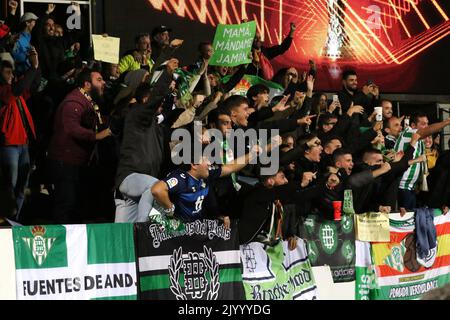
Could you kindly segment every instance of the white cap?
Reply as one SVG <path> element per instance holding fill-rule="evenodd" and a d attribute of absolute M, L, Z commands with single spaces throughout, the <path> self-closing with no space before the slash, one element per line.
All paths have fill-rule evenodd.
<path fill-rule="evenodd" d="M 30 12 L 27 12 L 23 14 L 20 21 L 23 22 L 31 20 L 38 20 L 38 18 L 35 14 Z"/>
<path fill-rule="evenodd" d="M 8 52 L 2 52 L 4 53 L 0 53 L 0 61 L 7 61 L 11 63 L 13 67 L 14 70 L 15 65 L 14 60 L 10 53 Z"/>

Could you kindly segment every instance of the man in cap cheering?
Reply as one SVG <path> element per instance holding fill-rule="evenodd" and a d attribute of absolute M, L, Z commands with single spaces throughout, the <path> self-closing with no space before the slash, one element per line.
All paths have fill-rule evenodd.
<path fill-rule="evenodd" d="M 19 76 L 25 73 L 29 69 L 31 68 L 31 63 L 28 57 L 32 50 L 31 41 L 31 33 L 35 25 L 38 18 L 34 13 L 27 12 L 21 17 L 20 22 L 21 22 L 20 29 L 21 30 L 19 38 L 15 45 L 13 50 L 12 55 L 15 61 L 16 67 L 16 72 Z"/>
<path fill-rule="evenodd" d="M 170 34 L 169 34 L 172 30 L 172 29 L 166 26 L 162 25 L 157 27 L 156 27 L 152 30 L 151 37 L 151 46 L 152 52 L 151 57 L 153 61 L 156 61 L 162 52 L 162 50 L 166 47 L 170 45 Z"/>

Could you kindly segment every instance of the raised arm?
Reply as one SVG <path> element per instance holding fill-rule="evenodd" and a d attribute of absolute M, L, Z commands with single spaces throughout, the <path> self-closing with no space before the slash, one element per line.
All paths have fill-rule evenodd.
<path fill-rule="evenodd" d="M 32 66 L 31 67 L 25 74 L 23 78 L 16 83 L 13 87 L 13 94 L 17 97 L 23 94 L 27 91 L 31 89 L 32 84 L 38 79 L 35 78 L 40 76 L 39 71 L 38 73 L 39 61 L 37 51 L 33 47 L 29 55 L 30 61 Z"/>
<path fill-rule="evenodd" d="M 222 177 L 230 175 L 241 170 L 255 157 L 256 153 L 255 152 L 251 152 L 249 153 L 236 159 L 231 163 L 222 166 L 222 169 L 220 177 Z"/>
<path fill-rule="evenodd" d="M 20 24 L 20 18 L 18 14 L 16 14 L 18 6 L 18 2 L 14 0 L 8 2 L 9 10 L 9 11 L 5 20 L 5 24 L 9 27 L 11 31 L 16 31 L 18 28 Z"/>
<path fill-rule="evenodd" d="M 222 166 L 221 177 L 227 176 L 233 173 L 237 172 L 241 170 L 260 153 L 262 152 L 262 148 L 258 145 L 255 145 L 249 153 L 236 159 L 231 163 Z M 273 149 L 279 147 L 281 144 L 281 138 L 279 135 L 272 138 L 270 143 L 265 146 L 265 152 L 269 152 Z"/>
<path fill-rule="evenodd" d="M 290 28 L 290 32 L 288 36 L 286 37 L 280 45 L 276 45 L 271 47 L 264 50 L 264 55 L 270 60 L 276 57 L 285 53 L 289 49 L 292 44 L 293 39 L 296 28 L 295 24 L 291 23 Z"/>
<path fill-rule="evenodd" d="M 226 83 L 221 83 L 221 91 L 224 93 L 226 93 L 232 90 L 241 80 L 245 74 L 245 73 L 247 69 L 247 65 L 241 65 L 239 68 L 231 77 Z"/>
<path fill-rule="evenodd" d="M 421 129 L 420 129 L 416 132 L 423 138 L 424 138 L 438 132 L 448 125 L 450 125 L 450 118 L 447 119 L 441 122 L 430 125 L 428 127 Z"/>

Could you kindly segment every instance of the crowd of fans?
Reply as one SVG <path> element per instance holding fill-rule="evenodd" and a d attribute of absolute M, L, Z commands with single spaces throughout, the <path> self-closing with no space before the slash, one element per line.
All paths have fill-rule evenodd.
<path fill-rule="evenodd" d="M 450 121 L 429 124 L 426 114 L 418 113 L 410 117 L 394 115 L 391 101 L 383 100 L 378 87 L 373 83 L 359 87 L 357 73 L 346 69 L 342 78 L 343 87 L 330 102 L 324 93 L 314 92 L 317 71 L 312 60 L 308 71 L 292 67 L 284 68 L 275 73 L 270 61 L 290 49 L 296 26 L 292 23 L 290 32 L 279 46 L 265 47 L 258 33 L 254 39 L 251 63 L 232 68 L 207 65 L 214 51 L 210 42 L 199 42 L 197 61 L 180 61 L 173 56 L 183 50 L 183 41 L 171 38 L 171 28 L 159 25 L 150 32 L 135 36 L 135 46 L 124 54 L 117 65 L 98 62 L 83 56 L 78 33 L 60 26 L 52 15 L 56 5 L 50 4 L 45 14 L 38 16 L 29 12 L 19 16 L 16 1 L 10 1 L 8 14 L 1 27 L 0 98 L 0 131 L 1 195 L 0 215 L 11 223 L 24 223 L 21 213 L 27 204 L 31 211 L 39 209 L 39 195 L 47 195 L 50 213 L 48 223 L 145 222 L 154 209 L 169 218 L 191 221 L 204 217 L 220 218 L 226 226 L 237 219 L 241 241 L 289 239 L 293 246 L 304 215 L 315 214 L 325 219 L 333 219 L 335 201 L 344 201 L 345 190 L 352 190 L 353 210 L 357 213 L 372 211 L 403 212 L 426 206 L 447 211 L 450 201 L 449 151 L 441 152 L 437 135 Z M 279 129 L 282 143 L 273 138 L 269 148 L 278 148 L 280 166 L 275 175 L 262 175 L 262 165 L 246 165 L 262 148 L 248 144 L 245 154 L 238 154 L 224 139 L 221 150 L 222 164 L 212 164 L 204 157 L 176 167 L 171 160 L 171 151 L 181 141 L 170 141 L 173 130 L 181 127 L 194 133 L 194 123 L 201 122 L 204 133 L 209 128 L 218 129 L 225 138 L 231 129 Z M 246 74 L 279 83 L 285 90 L 283 95 L 270 98 L 270 88 L 263 84 L 254 84 L 243 97 L 229 93 Z M 206 133 L 201 139 L 204 147 L 213 141 Z M 378 106 L 382 108 L 382 119 L 377 112 Z"/>

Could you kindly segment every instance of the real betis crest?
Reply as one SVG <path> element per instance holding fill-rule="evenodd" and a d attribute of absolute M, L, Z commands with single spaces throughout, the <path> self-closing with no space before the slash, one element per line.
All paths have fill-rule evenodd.
<path fill-rule="evenodd" d="M 207 300 L 217 300 L 220 285 L 219 278 L 219 264 L 216 257 L 211 249 L 204 246 L 203 253 L 191 252 L 183 255 L 182 246 L 174 250 L 170 262 L 169 268 L 170 284 L 170 289 L 175 296 L 177 300 L 201 299 L 206 295 Z M 180 284 L 180 280 L 181 270 L 184 274 L 184 289 Z M 209 273 L 209 279 L 205 276 Z"/>
<path fill-rule="evenodd" d="M 42 265 L 47 257 L 53 245 L 56 238 L 47 238 L 44 236 L 46 232 L 46 228 L 43 226 L 35 226 L 30 230 L 33 236 L 32 238 L 28 237 L 23 237 L 22 240 L 26 243 L 27 247 L 31 250 L 33 257 L 38 266 Z"/>
<path fill-rule="evenodd" d="M 245 96 L 247 92 L 252 85 L 250 82 L 245 79 L 241 79 L 241 81 L 236 85 L 234 89 L 231 90 L 232 94 Z"/>
<path fill-rule="evenodd" d="M 394 269 L 400 272 L 403 272 L 404 268 L 403 256 L 405 252 L 405 247 L 401 244 L 398 246 L 392 246 L 390 255 L 389 255 L 384 259 L 384 263 L 393 269 Z"/>

